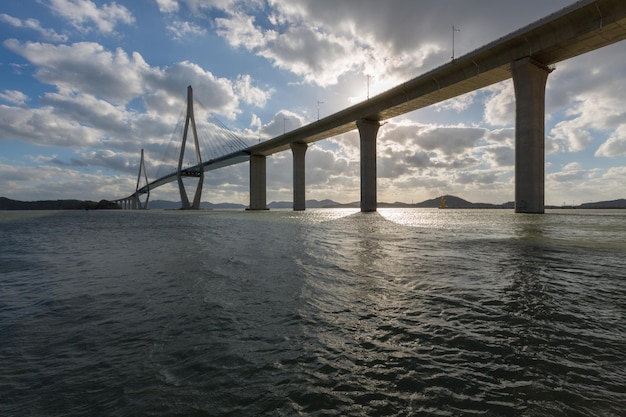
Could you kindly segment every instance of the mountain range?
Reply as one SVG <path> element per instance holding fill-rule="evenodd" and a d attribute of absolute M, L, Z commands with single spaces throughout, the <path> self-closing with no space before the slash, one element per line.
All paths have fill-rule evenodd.
<path fill-rule="evenodd" d="M 105 200 L 99 202 L 76 200 L 48 200 L 28 202 L 13 200 L 0 196 L 0 210 L 82 210 L 105 209 L 120 209 L 118 204 Z M 445 207 L 452 209 L 491 208 L 514 209 L 514 202 L 507 202 L 502 204 L 480 203 L 474 203 L 455 196 L 444 195 Z M 564 208 L 595 209 L 626 209 L 626 199 L 622 199 L 582 204 L 578 206 L 546 206 L 547 209 Z M 441 196 L 413 204 L 399 202 L 389 203 L 379 202 L 377 207 L 384 208 L 388 207 L 401 208 L 439 208 L 441 203 Z M 332 200 L 306 200 L 306 208 L 330 208 L 349 207 L 358 208 L 360 203 L 356 202 L 345 204 L 339 203 Z M 234 203 L 219 203 L 201 202 L 201 209 L 245 209 L 246 205 Z M 163 200 L 149 201 L 149 209 L 165 209 L 174 210 L 180 208 L 181 203 Z M 279 201 L 268 204 L 269 209 L 292 209 L 293 203 L 289 201 Z"/>
<path fill-rule="evenodd" d="M 52 200 L 30 201 L 29 202 L 23 201 L 12 200 L 4 197 L 0 197 L 0 210 L 86 210 L 109 209 L 119 209 L 119 206 L 115 203 L 105 200 L 98 202 L 78 200 Z"/>

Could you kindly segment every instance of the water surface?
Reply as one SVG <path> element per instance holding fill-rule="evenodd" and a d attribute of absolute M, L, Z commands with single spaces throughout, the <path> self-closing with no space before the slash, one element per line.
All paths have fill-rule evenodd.
<path fill-rule="evenodd" d="M 0 212 L 0 415 L 80 416 L 84 415 L 329 416 L 483 415 L 492 416 L 623 416 L 626 407 L 626 211 L 552 211 L 545 215 L 517 215 L 507 210 L 452 210 L 382 209 L 377 213 L 360 213 L 351 209 L 324 210 L 255 212 L 231 211 Z"/>

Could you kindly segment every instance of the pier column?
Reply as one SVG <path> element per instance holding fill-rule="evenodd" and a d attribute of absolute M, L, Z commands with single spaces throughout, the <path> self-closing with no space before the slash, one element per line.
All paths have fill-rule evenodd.
<path fill-rule="evenodd" d="M 250 203 L 249 210 L 267 210 L 266 201 L 266 155 L 250 155 Z"/>
<path fill-rule="evenodd" d="M 360 139 L 360 162 L 361 184 L 361 212 L 371 212 L 377 210 L 377 188 L 376 145 L 377 133 L 381 125 L 378 121 L 363 119 L 359 119 L 356 124 L 359 131 Z"/>
<path fill-rule="evenodd" d="M 545 88 L 550 68 L 527 57 L 512 63 L 511 68 L 516 100 L 515 155 L 515 213 L 544 213 L 545 189 Z"/>
<path fill-rule="evenodd" d="M 305 154 L 308 146 L 304 143 L 291 143 L 290 145 L 293 156 L 293 211 L 302 211 L 306 209 L 305 184 Z"/>

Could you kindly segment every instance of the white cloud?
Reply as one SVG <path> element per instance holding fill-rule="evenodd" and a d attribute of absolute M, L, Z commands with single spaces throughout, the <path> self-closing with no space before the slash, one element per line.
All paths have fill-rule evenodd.
<path fill-rule="evenodd" d="M 276 113 L 271 121 L 261 127 L 261 137 L 264 139 L 277 137 L 287 132 L 298 128 L 302 126 L 306 123 L 304 117 L 292 111 L 283 109 Z"/>
<path fill-rule="evenodd" d="M 558 144 L 558 149 L 561 151 L 574 152 L 582 150 L 591 142 L 593 138 L 590 132 L 585 127 L 584 121 L 580 119 L 573 119 L 560 122 L 550 131 L 551 140 Z"/>
<path fill-rule="evenodd" d="M 17 200 L 33 200 L 33 195 L 39 200 L 73 199 L 88 200 L 113 199 L 120 196 L 120 190 L 133 190 L 135 186 L 132 176 L 103 175 L 101 171 L 89 172 L 67 167 L 50 165 L 43 163 L 39 166 L 25 167 L 0 164 L 0 175 L 3 179 L 3 192 Z"/>
<path fill-rule="evenodd" d="M 226 78 L 220 78 L 196 64 L 188 61 L 183 61 L 169 67 L 152 71 L 145 77 L 146 91 L 143 98 L 150 112 L 165 114 L 177 115 L 181 108 L 181 105 L 186 103 L 186 92 L 188 84 L 192 86 L 194 94 L 194 100 L 199 103 L 198 111 L 204 110 L 222 114 L 233 119 L 240 111 L 238 107 L 239 99 L 235 96 L 233 81 Z"/>
<path fill-rule="evenodd" d="M 270 88 L 266 91 L 252 85 L 252 80 L 251 76 L 247 74 L 243 75 L 239 74 L 235 83 L 235 90 L 238 97 L 246 103 L 254 105 L 258 107 L 263 107 L 272 94 L 274 90 Z"/>
<path fill-rule="evenodd" d="M 243 47 L 249 50 L 254 50 L 263 46 L 268 42 L 267 39 L 273 39 L 278 35 L 273 31 L 262 32 L 260 28 L 255 27 L 254 22 L 255 18 L 238 11 L 234 11 L 226 18 L 216 18 L 217 33 L 225 38 L 231 46 L 236 48 Z"/>
<path fill-rule="evenodd" d="M 585 149 L 592 141 L 594 137 L 594 131 L 606 130 L 615 132 L 606 144 L 601 147 L 600 155 L 606 152 L 619 152 L 620 134 L 621 128 L 626 122 L 626 112 L 622 111 L 626 101 L 621 97 L 612 97 L 612 94 L 601 94 L 594 92 L 579 97 L 568 110 L 566 114 L 569 118 L 556 124 L 550 133 L 551 139 L 557 141 L 560 145 L 561 150 L 576 152 Z"/>
<path fill-rule="evenodd" d="M 626 124 L 621 124 L 615 131 L 598 149 L 595 154 L 596 157 L 611 157 L 626 156 Z"/>
<path fill-rule="evenodd" d="M 110 135 L 117 134 L 123 135 L 127 133 L 130 127 L 128 118 L 132 115 L 127 112 L 124 106 L 116 106 L 104 100 L 99 99 L 92 95 L 81 93 L 74 93 L 65 92 L 61 93 L 46 93 L 41 99 L 41 103 L 45 106 L 53 108 L 56 115 L 61 118 L 67 115 L 71 115 L 71 118 L 82 126 L 95 128 Z"/>
<path fill-rule="evenodd" d="M 92 129 L 84 126 L 70 118 L 60 117 L 51 106 L 33 109 L 25 109 L 17 107 L 0 106 L 0 127 L 4 133 L 2 137 L 3 140 L 18 139 L 40 145 L 71 147 L 81 148 L 99 144 L 98 133 Z"/>
<path fill-rule="evenodd" d="M 37 32 L 41 35 L 44 40 L 52 42 L 64 42 L 68 40 L 68 37 L 66 35 L 58 33 L 52 29 L 45 28 L 41 26 L 39 20 L 32 18 L 23 20 L 18 18 L 13 17 L 3 13 L 4 14 L 0 14 L 0 21 L 7 23 L 15 27 L 31 29 Z"/>
<path fill-rule="evenodd" d="M 437 111 L 450 110 L 454 110 L 458 112 L 461 112 L 465 110 L 473 104 L 478 93 L 477 90 L 445 101 L 435 105 L 434 107 Z"/>
<path fill-rule="evenodd" d="M 421 66 L 426 58 L 438 50 L 433 44 L 418 50 L 400 52 L 392 56 L 388 50 L 388 45 L 377 42 L 375 38 L 367 33 L 356 36 L 351 25 L 345 25 L 346 31 L 337 30 L 337 27 L 330 27 L 322 22 L 310 22 L 306 20 L 283 3 L 276 3 L 269 20 L 275 24 L 271 28 L 263 27 L 256 23 L 255 17 L 240 10 L 227 10 L 227 16 L 216 19 L 217 33 L 226 39 L 230 45 L 236 48 L 243 48 L 267 59 L 277 67 L 302 77 L 305 82 L 325 86 L 337 84 L 341 76 L 352 72 L 371 75 L 382 80 L 390 78 L 396 82 L 400 79 L 407 79 L 407 74 L 414 73 L 416 67 Z"/>
<path fill-rule="evenodd" d="M 103 4 L 101 8 L 91 0 L 50 0 L 50 7 L 53 12 L 66 19 L 77 29 L 83 31 L 87 31 L 91 29 L 91 25 L 95 26 L 100 33 L 112 33 L 118 23 L 131 24 L 135 21 L 129 9 L 114 2 Z"/>
<path fill-rule="evenodd" d="M 172 35 L 174 39 L 181 40 L 188 38 L 190 36 L 199 36 L 207 34 L 207 29 L 201 26 L 195 24 L 191 22 L 185 21 L 175 20 L 167 25 L 166 28 Z"/>
<path fill-rule="evenodd" d="M 485 123 L 494 126 L 511 126 L 515 124 L 515 99 L 513 83 L 508 80 L 483 89 L 487 92 L 491 94 L 486 100 L 485 106 L 484 117 Z"/>
<path fill-rule="evenodd" d="M 179 5 L 177 1 L 178 0 L 155 0 L 159 8 L 159 10 L 163 13 L 171 13 L 175 12 L 179 10 Z"/>
<path fill-rule="evenodd" d="M 573 162 L 563 166 L 561 171 L 547 174 L 548 180 L 559 183 L 577 181 L 584 179 L 587 175 L 587 173 L 577 162 Z"/>
<path fill-rule="evenodd" d="M 37 66 L 36 75 L 41 81 L 55 86 L 64 94 L 83 93 L 102 98 L 113 103 L 124 104 L 135 98 L 143 96 L 149 110 L 178 114 L 181 103 L 185 102 L 185 93 L 187 85 L 192 85 L 197 93 L 197 97 L 212 97 L 206 110 L 218 112 L 232 118 L 238 111 L 237 106 L 239 101 L 234 90 L 247 94 L 240 98 L 250 104 L 263 105 L 270 94 L 252 85 L 251 78 L 247 75 L 241 75 L 234 81 L 216 77 L 196 64 L 189 62 L 181 62 L 166 68 L 150 67 L 139 53 L 127 54 L 122 50 L 108 51 L 101 44 L 85 42 L 68 45 L 55 45 L 29 42 L 21 43 L 16 40 L 6 40 L 5 46 L 23 56 Z"/>
<path fill-rule="evenodd" d="M 115 102 L 125 102 L 143 92 L 142 79 L 150 72 L 159 71 L 148 66 L 139 53 L 134 53 L 130 56 L 119 48 L 114 52 L 105 49 L 102 45 L 92 42 L 82 42 L 69 45 L 54 45 L 45 43 L 31 42 L 22 43 L 14 39 L 9 39 L 3 43 L 9 49 L 27 59 L 38 68 L 34 74 L 40 81 L 71 91 L 80 91 L 105 98 Z"/>
<path fill-rule="evenodd" d="M 15 105 L 21 106 L 25 104 L 29 99 L 27 95 L 20 91 L 12 90 L 3 90 L 5 91 L 0 93 L 0 99 Z"/>

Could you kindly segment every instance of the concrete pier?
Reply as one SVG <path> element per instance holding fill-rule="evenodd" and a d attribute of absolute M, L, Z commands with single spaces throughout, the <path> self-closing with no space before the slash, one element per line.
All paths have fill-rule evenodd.
<path fill-rule="evenodd" d="M 250 155 L 250 203 L 249 210 L 267 210 L 266 199 L 266 155 Z"/>
<path fill-rule="evenodd" d="M 361 212 L 372 212 L 377 210 L 377 184 L 376 149 L 376 144 L 377 134 L 381 124 L 377 120 L 359 119 L 356 123 L 360 137 L 360 162 L 361 184 Z"/>
<path fill-rule="evenodd" d="M 528 57 L 512 62 L 511 68 L 516 100 L 515 157 L 515 213 L 544 213 L 545 181 L 545 88 L 550 68 Z"/>
<path fill-rule="evenodd" d="M 294 142 L 290 144 L 293 156 L 293 211 L 302 211 L 306 209 L 305 174 L 305 154 L 308 147 L 306 143 L 300 143 Z"/>

